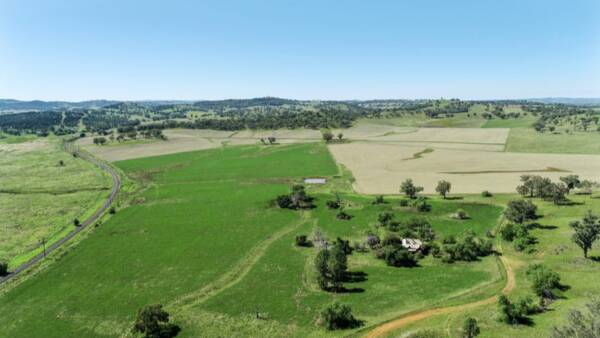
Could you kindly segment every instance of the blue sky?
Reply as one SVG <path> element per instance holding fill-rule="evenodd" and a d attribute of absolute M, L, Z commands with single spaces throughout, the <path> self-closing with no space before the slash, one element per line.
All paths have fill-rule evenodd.
<path fill-rule="evenodd" d="M 517 0 L 321 1 L 112 1 L 0 0 L 0 98 L 77 100 L 102 98 L 126 100 L 143 99 L 210 99 L 270 96 L 304 99 L 424 98 L 453 97 L 476 99 L 542 97 L 551 96 L 578 97 L 600 97 L 600 1 L 596 0 Z"/>

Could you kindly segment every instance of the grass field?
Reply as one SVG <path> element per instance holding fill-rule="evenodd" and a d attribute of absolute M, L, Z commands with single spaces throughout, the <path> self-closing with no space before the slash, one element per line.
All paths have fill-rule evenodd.
<path fill-rule="evenodd" d="M 75 158 L 63 151 L 61 140 L 57 138 L 37 139 L 23 136 L 0 139 L 0 224 L 0 260 L 8 261 L 10 268 L 18 266 L 40 250 L 39 240 L 44 239 L 50 243 L 60 238 L 72 229 L 74 218 L 83 219 L 94 211 L 109 193 L 110 179 L 99 168 L 79 158 Z M 58 161 L 63 161 L 64 165 L 60 165 Z"/>
<path fill-rule="evenodd" d="M 594 132 L 574 132 L 571 134 L 566 134 L 539 133 L 532 129 L 526 128 L 516 128 L 511 130 L 507 142 L 507 151 L 514 152 L 541 153 L 556 153 L 579 154 L 600 154 L 600 133 Z"/>
<path fill-rule="evenodd" d="M 308 234 L 318 227 L 329 237 L 342 236 L 352 239 L 364 238 L 366 229 L 372 229 L 378 213 L 386 209 L 396 209 L 400 218 L 411 217 L 415 211 L 400 209 L 395 202 L 377 206 L 370 204 L 370 198 L 349 194 L 342 197 L 350 203 L 347 211 L 355 217 L 349 221 L 336 221 L 334 212 L 322 206 L 330 194 L 317 194 L 318 208 L 303 213 L 271 207 L 273 197 L 288 191 L 290 183 L 307 176 L 331 176 L 339 174 L 337 166 L 322 143 L 270 147 L 248 146 L 232 147 L 117 162 L 117 166 L 130 175 L 148 184 L 150 188 L 134 198 L 131 206 L 120 211 L 51 267 L 26 280 L 0 296 L 0 316 L 8 323 L 0 328 L 0 336 L 21 337 L 81 337 L 120 336 L 127 333 L 137 309 L 149 303 L 163 303 L 182 327 L 181 337 L 211 336 L 328 335 L 313 324 L 317 309 L 334 297 L 352 304 L 357 316 L 369 324 L 432 304 L 459 302 L 472 296 L 473 288 L 480 287 L 489 294 L 496 292 L 502 277 L 493 256 L 474 263 L 446 265 L 427 257 L 418 268 L 409 269 L 388 267 L 368 253 L 355 253 L 350 258 L 350 270 L 365 272 L 367 279 L 350 285 L 365 291 L 333 295 L 317 290 L 311 262 L 316 249 L 301 249 L 294 246 L 293 237 L 300 233 Z M 426 214 L 439 235 L 459 233 L 469 228 L 481 234 L 495 225 L 501 210 L 498 206 L 458 200 L 445 201 L 433 199 L 433 212 Z M 468 211 L 473 218 L 466 221 L 453 220 L 448 215 L 460 207 Z M 252 320 L 257 308 L 268 320 Z"/>
<path fill-rule="evenodd" d="M 512 247 L 510 243 L 500 241 L 504 254 L 510 261 L 515 270 L 517 278 L 517 287 L 508 297 L 512 299 L 521 296 L 532 295 L 530 284 L 524 273 L 529 263 L 543 263 L 559 273 L 563 283 L 569 287 L 560 299 L 551 304 L 548 311 L 530 316 L 533 324 L 512 326 L 501 323 L 497 319 L 499 315 L 496 304 L 477 308 L 464 312 L 443 316 L 433 317 L 391 334 L 390 336 L 396 336 L 425 328 L 435 330 L 443 336 L 451 337 L 458 336 L 463 322 L 469 316 L 477 319 L 481 328 L 481 337 L 548 337 L 551 327 L 565 322 L 569 309 L 576 308 L 582 309 L 589 295 L 600 294 L 600 285 L 596 282 L 600 271 L 600 263 L 591 259 L 584 259 L 582 252 L 570 239 L 572 231 L 568 225 L 573 220 L 580 219 L 587 210 L 600 211 L 600 199 L 595 199 L 588 196 L 570 196 L 574 201 L 581 204 L 557 207 L 550 203 L 534 200 L 539 207 L 543 217 L 538 220 L 545 228 L 535 228 L 532 233 L 538 240 L 534 252 L 530 254 L 517 252 Z M 596 247 L 589 255 L 597 258 L 600 254 L 600 249 Z"/>

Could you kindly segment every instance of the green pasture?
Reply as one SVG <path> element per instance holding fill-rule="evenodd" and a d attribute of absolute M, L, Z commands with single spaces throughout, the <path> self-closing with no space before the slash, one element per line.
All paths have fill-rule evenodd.
<path fill-rule="evenodd" d="M 366 230 L 375 229 L 376 214 L 384 210 L 393 210 L 400 220 L 419 215 L 414 209 L 398 206 L 398 198 L 390 198 L 387 204 L 371 205 L 371 197 L 343 194 L 348 213 L 355 217 L 349 221 L 336 220 L 334 211 L 326 208 L 323 203 L 334 196 L 325 191 L 315 194 L 318 207 L 310 211 L 280 210 L 270 203 L 276 195 L 288 192 L 291 184 L 309 176 L 331 177 L 338 175 L 338 168 L 323 144 L 299 144 L 276 147 L 244 146 L 176 154 L 117 162 L 119 169 L 150 187 L 133 198 L 129 207 L 123 208 L 50 267 L 25 280 L 0 296 L 0 315 L 6 324 L 0 328 L 1 337 L 97 337 L 126 335 L 139 308 L 149 303 L 162 303 L 182 328 L 181 337 L 212 336 L 329 335 L 313 324 L 318 308 L 335 297 L 351 304 L 357 316 L 369 325 L 409 311 L 434 305 L 460 302 L 483 288 L 490 294 L 498 291 L 502 277 L 494 257 L 488 257 L 478 262 L 446 265 L 427 257 L 415 268 L 393 268 L 374 258 L 372 252 L 352 254 L 349 259 L 351 272 L 364 272 L 366 279 L 347 284 L 356 292 L 332 294 L 318 290 L 314 280 L 312 261 L 317 249 L 295 247 L 293 238 L 298 234 L 311 234 L 317 227 L 331 239 L 340 236 L 353 240 L 364 240 Z M 429 200 L 434 210 L 421 216 L 428 217 L 438 235 L 459 234 L 470 228 L 480 234 L 495 226 L 502 208 L 485 202 L 465 200 L 442 200 L 436 197 Z M 471 220 L 457 221 L 448 216 L 460 206 L 471 215 Z M 256 320 L 254 316 L 257 311 L 266 319 Z"/>

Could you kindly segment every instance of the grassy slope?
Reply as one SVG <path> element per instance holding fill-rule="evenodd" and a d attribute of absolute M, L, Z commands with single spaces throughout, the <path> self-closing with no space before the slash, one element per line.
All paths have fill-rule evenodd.
<path fill-rule="evenodd" d="M 512 152 L 547 153 L 591 154 L 600 154 L 600 133 L 590 132 L 578 132 L 571 134 L 561 134 L 539 133 L 532 129 L 528 128 L 513 128 L 510 132 L 507 142 L 506 150 Z"/>
<path fill-rule="evenodd" d="M 21 337 L 69 337 L 115 335 L 125 331 L 137 309 L 143 305 L 154 302 L 167 303 L 178 296 L 194 290 L 226 271 L 253 246 L 273 232 L 297 220 L 297 214 L 269 208 L 269 201 L 276 195 L 287 191 L 287 185 L 256 181 L 263 178 L 294 177 L 305 175 L 332 175 L 337 170 L 324 146 L 301 145 L 282 148 L 268 148 L 248 147 L 173 155 L 119 163 L 120 167 L 128 172 L 159 168 L 165 172 L 155 172 L 155 186 L 144 193 L 141 203 L 122 210 L 53 267 L 28 280 L 1 297 L 0 315 L 10 324 L 0 329 L 0 336 Z"/>
<path fill-rule="evenodd" d="M 350 221 L 335 220 L 335 211 L 327 210 L 324 204 L 331 195 L 318 195 L 318 208 L 311 212 L 315 223 L 305 225 L 270 248 L 266 255 L 270 259 L 262 259 L 250 273 L 237 284 L 194 308 L 192 312 L 200 311 L 221 313 L 228 318 L 245 318 L 256 309 L 280 323 L 280 327 L 288 327 L 287 335 L 300 336 L 314 330 L 315 311 L 336 297 L 351 305 L 357 315 L 369 324 L 390 318 L 400 312 L 405 312 L 445 301 L 469 290 L 475 286 L 485 284 L 500 277 L 494 260 L 490 257 L 478 263 L 445 265 L 430 258 L 423 260 L 420 267 L 412 269 L 388 267 L 381 261 L 374 258 L 372 253 L 355 253 L 349 258 L 350 271 L 367 273 L 367 281 L 348 283 L 347 287 L 365 291 L 337 295 L 325 293 L 319 290 L 315 283 L 312 261 L 317 250 L 294 248 L 293 237 L 297 234 L 309 234 L 318 227 L 330 238 L 340 237 L 363 242 L 367 230 L 375 228 L 377 214 L 385 210 L 394 210 L 400 219 L 423 215 L 397 205 L 397 200 L 385 205 L 370 205 L 371 198 L 349 195 L 343 195 L 344 200 L 352 202 L 346 210 L 355 217 Z M 427 215 L 439 236 L 464 232 L 468 228 L 481 234 L 494 226 L 501 208 L 488 205 L 460 204 L 473 216 L 471 220 L 462 222 L 450 219 L 448 215 L 457 209 L 457 202 L 433 200 L 433 212 Z M 183 336 L 194 336 L 211 324 L 197 320 L 189 325 Z"/>
<path fill-rule="evenodd" d="M 153 184 L 131 207 L 121 210 L 52 267 L 32 277 L 0 297 L 0 315 L 8 324 L 0 328 L 0 336 L 21 337 L 43 336 L 47 337 L 114 336 L 126 332 L 137 309 L 148 303 L 164 303 L 184 329 L 182 336 L 191 336 L 229 333 L 240 336 L 247 334 L 276 335 L 315 333 L 312 321 L 317 308 L 334 296 L 316 290 L 311 263 L 314 249 L 297 249 L 292 245 L 296 233 L 309 233 L 317 225 L 331 237 L 338 235 L 360 238 L 381 209 L 394 205 L 373 206 L 362 196 L 350 196 L 354 206 L 347 210 L 356 216 L 350 223 L 335 220 L 333 212 L 322 207 L 327 195 L 319 195 L 320 207 L 303 221 L 301 213 L 270 208 L 269 203 L 273 196 L 287 191 L 290 180 L 304 176 L 327 176 L 337 174 L 337 168 L 321 143 L 280 147 L 239 147 L 178 154 L 120 162 L 118 166 L 128 173 L 146 179 L 152 176 Z M 417 269 L 398 269 L 385 266 L 368 254 L 354 254 L 350 260 L 351 270 L 367 272 L 367 280 L 352 286 L 364 288 L 367 292 L 339 295 L 354 306 L 359 316 L 369 321 L 382 319 L 380 310 L 388 316 L 455 296 L 473 287 L 498 278 L 496 266 L 491 257 L 479 263 L 442 266 L 428 258 Z M 439 233 L 461 231 L 465 227 L 474 227 L 480 232 L 494 225 L 500 209 L 493 207 L 463 206 L 473 217 L 472 221 L 462 222 L 450 220 L 446 215 L 456 209 L 455 201 L 436 201 L 431 216 Z M 244 261 L 248 252 L 265 253 L 256 259 L 255 266 L 215 297 L 197 306 L 179 308 L 172 303 L 201 289 Z M 257 321 L 250 319 L 257 305 L 274 320 Z M 277 233 L 283 234 L 281 238 L 263 247 Z M 401 217 L 407 217 L 412 213 L 404 210 Z"/>
<path fill-rule="evenodd" d="M 38 239 L 45 238 L 50 243 L 60 238 L 72 228 L 73 218 L 83 219 L 99 206 L 107 195 L 110 184 L 110 178 L 94 165 L 78 158 L 74 158 L 62 150 L 61 140 L 55 138 L 41 139 L 32 143 L 35 139 L 22 136 L 8 138 L 0 140 L 0 147 L 3 143 L 11 146 L 0 149 L 0 212 L 3 216 L 0 220 L 0 237 L 4 239 L 0 243 L 0 259 L 8 260 L 11 268 L 17 266 L 39 251 Z M 64 166 L 59 166 L 59 159 L 65 162 Z"/>
<path fill-rule="evenodd" d="M 510 243 L 503 242 L 502 247 L 505 255 L 515 268 L 517 279 L 517 288 L 508 296 L 512 299 L 518 296 L 532 295 L 530 284 L 525 275 L 525 270 L 530 263 L 543 263 L 559 273 L 563 281 L 569 288 L 564 294 L 564 298 L 557 301 L 550 306 L 550 310 L 544 313 L 531 316 L 533 324 L 529 326 L 510 326 L 497 321 L 498 313 L 496 304 L 474 309 L 464 313 L 435 317 L 418 323 L 406 329 L 414 331 L 424 328 L 433 329 L 449 336 L 457 336 L 465 318 L 469 316 L 476 318 L 479 322 L 482 332 L 480 337 L 547 337 L 552 326 L 560 324 L 565 320 L 568 310 L 574 307 L 582 307 L 589 294 L 600 294 L 600 286 L 597 282 L 600 271 L 600 263 L 583 259 L 582 251 L 570 240 L 572 231 L 568 225 L 571 221 L 581 218 L 585 211 L 589 209 L 596 211 L 600 210 L 600 199 L 592 199 L 586 196 L 574 196 L 572 199 L 583 204 L 579 205 L 556 207 L 550 203 L 534 200 L 543 216 L 539 221 L 542 225 L 552 226 L 546 229 L 536 229 L 532 232 L 539 242 L 536 246 L 536 252 L 529 254 L 514 251 Z M 600 256 L 600 250 L 596 248 L 590 252 L 591 256 Z"/>

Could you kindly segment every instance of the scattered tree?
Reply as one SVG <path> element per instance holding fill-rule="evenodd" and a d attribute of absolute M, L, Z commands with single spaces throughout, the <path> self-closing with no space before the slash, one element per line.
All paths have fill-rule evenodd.
<path fill-rule="evenodd" d="M 465 320 L 463 324 L 462 335 L 463 338 L 473 338 L 479 335 L 480 333 L 480 329 L 478 325 L 477 320 L 471 317 L 470 317 Z"/>
<path fill-rule="evenodd" d="M 341 141 L 343 138 L 343 132 L 342 134 L 341 132 L 337 134 L 338 141 L 339 139 Z"/>
<path fill-rule="evenodd" d="M 353 316 L 351 308 L 347 305 L 346 305 L 336 301 L 324 307 L 320 312 L 317 321 L 319 325 L 324 327 L 329 330 L 334 330 L 358 327 L 361 323 Z"/>
<path fill-rule="evenodd" d="M 74 226 L 78 227 L 81 224 L 78 218 L 75 218 L 73 221 Z"/>
<path fill-rule="evenodd" d="M 179 333 L 180 329 L 176 324 L 169 323 L 169 314 L 164 310 L 160 304 L 155 304 L 146 306 L 138 311 L 137 317 L 132 332 L 135 333 L 139 333 L 143 334 L 145 338 L 165 338 L 174 337 Z"/>
<path fill-rule="evenodd" d="M 527 221 L 536 219 L 537 217 L 536 212 L 538 207 L 530 201 L 522 200 L 514 200 L 509 202 L 507 207 L 504 212 L 504 216 L 510 221 L 515 223 L 522 224 Z"/>
<path fill-rule="evenodd" d="M 558 274 L 546 266 L 541 264 L 533 264 L 528 267 L 526 274 L 528 278 L 532 284 L 532 288 L 535 294 L 544 299 L 555 299 L 555 291 L 561 288 L 560 277 Z"/>
<path fill-rule="evenodd" d="M 417 186 L 414 185 L 413 180 L 409 178 L 404 181 L 401 185 L 400 190 L 402 192 L 408 197 L 412 199 L 416 199 L 417 193 L 423 191 L 423 187 Z"/>
<path fill-rule="evenodd" d="M 484 190 L 481 194 L 481 196 L 486 198 L 494 196 L 492 194 L 492 193 L 486 190 Z"/>
<path fill-rule="evenodd" d="M 573 242 L 576 243 L 583 251 L 585 259 L 588 257 L 588 252 L 592 247 L 594 242 L 597 240 L 600 233 L 600 225 L 598 216 L 594 215 L 591 210 L 588 210 L 583 219 L 579 221 L 573 221 L 570 225 L 574 230 L 575 232 L 572 237 Z"/>
<path fill-rule="evenodd" d="M 447 195 L 450 191 L 451 187 L 451 183 L 447 181 L 443 180 L 442 180 L 440 181 L 439 181 L 436 187 L 436 192 L 438 192 L 445 200 Z"/>
<path fill-rule="evenodd" d="M 322 133 L 322 137 L 325 142 L 328 143 L 332 140 L 334 136 L 333 133 L 329 130 L 323 130 Z"/>
<path fill-rule="evenodd" d="M 384 198 L 384 196 L 382 195 L 379 195 L 375 196 L 375 197 L 372 203 L 372 204 L 376 205 L 379 204 L 383 204 L 385 203 Z"/>
<path fill-rule="evenodd" d="M 566 191 L 568 195 L 572 189 L 579 187 L 581 183 L 581 182 L 578 175 L 567 175 L 569 176 L 560 177 L 560 179 L 566 186 Z"/>

